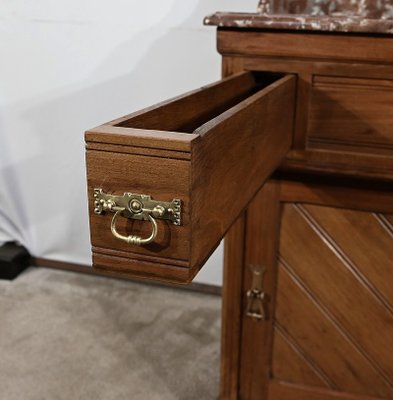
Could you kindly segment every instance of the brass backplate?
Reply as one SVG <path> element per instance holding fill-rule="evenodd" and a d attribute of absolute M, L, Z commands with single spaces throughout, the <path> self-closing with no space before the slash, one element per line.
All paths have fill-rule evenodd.
<path fill-rule="evenodd" d="M 147 214 L 151 215 L 156 219 L 162 219 L 171 221 L 175 225 L 181 225 L 181 200 L 177 199 L 173 199 L 171 202 L 167 202 L 152 200 L 150 195 L 130 193 L 132 192 L 126 192 L 122 195 L 105 194 L 101 188 L 94 188 L 94 212 L 97 214 L 101 214 L 105 212 L 114 212 L 122 210 L 122 215 L 127 218 L 139 220 L 147 220 Z"/>

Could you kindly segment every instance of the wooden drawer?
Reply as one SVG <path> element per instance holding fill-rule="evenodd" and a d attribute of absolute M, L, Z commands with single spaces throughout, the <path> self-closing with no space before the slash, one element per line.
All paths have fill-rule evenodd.
<path fill-rule="evenodd" d="M 310 102 L 310 111 L 308 133 L 308 144 L 310 148 L 323 149 L 348 152 L 355 152 L 393 156 L 393 80 L 314 75 L 312 84 Z"/>
<path fill-rule="evenodd" d="M 246 72 L 108 123 L 86 132 L 86 153 L 90 224 L 94 268 L 122 274 L 185 283 L 189 282 L 214 250 L 230 226 L 244 209 L 264 182 L 283 160 L 291 145 L 296 80 L 294 76 Z M 153 221 L 126 218 L 132 214 L 130 202 L 124 197 L 124 212 L 120 208 L 97 214 L 97 199 L 94 195 L 98 189 L 108 195 L 121 196 L 126 193 L 147 195 L 154 200 L 168 202 L 179 198 L 181 205 L 181 224 L 176 226 L 172 221 L 153 217 L 157 225 L 157 235 L 152 243 L 140 246 L 117 239 L 111 231 L 111 223 L 119 234 L 126 238 L 137 236 L 147 238 L 153 230 Z"/>

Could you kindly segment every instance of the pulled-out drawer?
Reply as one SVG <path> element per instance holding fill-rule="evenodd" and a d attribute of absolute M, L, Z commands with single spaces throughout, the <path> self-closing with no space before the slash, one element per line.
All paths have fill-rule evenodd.
<path fill-rule="evenodd" d="M 93 262 L 95 268 L 127 275 L 184 283 L 189 283 L 217 246 L 233 222 L 246 207 L 263 183 L 279 165 L 291 147 L 296 77 L 259 73 L 245 72 L 184 95 L 95 128 L 86 133 L 88 194 Z"/>

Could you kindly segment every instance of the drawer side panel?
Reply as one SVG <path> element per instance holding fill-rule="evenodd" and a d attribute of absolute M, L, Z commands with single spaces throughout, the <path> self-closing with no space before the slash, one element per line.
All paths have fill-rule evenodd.
<path fill-rule="evenodd" d="M 194 142 L 192 188 L 193 197 L 192 232 L 192 264 L 201 264 L 207 255 L 211 253 L 232 224 L 273 171 L 278 167 L 291 147 L 294 113 L 296 77 L 286 76 L 262 91 L 251 97 L 244 102 L 220 116 L 220 121 L 212 121 L 215 125 L 211 130 L 208 124 L 200 130 L 201 139 Z"/>

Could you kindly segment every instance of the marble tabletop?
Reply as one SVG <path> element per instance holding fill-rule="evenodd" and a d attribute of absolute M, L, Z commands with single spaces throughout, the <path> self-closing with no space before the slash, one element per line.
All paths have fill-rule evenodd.
<path fill-rule="evenodd" d="M 393 0 L 260 0 L 257 12 L 253 13 L 219 12 L 205 18 L 204 23 L 208 25 L 215 25 L 221 27 L 298 30 L 364 33 L 393 34 Z"/>

